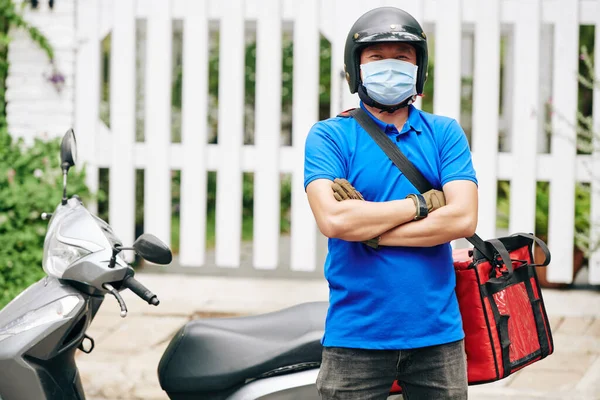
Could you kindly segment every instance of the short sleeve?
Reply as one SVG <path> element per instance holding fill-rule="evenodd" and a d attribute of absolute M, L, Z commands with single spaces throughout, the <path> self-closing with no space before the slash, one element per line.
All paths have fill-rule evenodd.
<path fill-rule="evenodd" d="M 477 184 L 476 173 L 473 166 L 471 153 L 466 135 L 457 121 L 453 119 L 447 126 L 445 130 L 440 151 L 440 181 L 442 186 L 451 181 L 458 180 L 469 180 Z"/>
<path fill-rule="evenodd" d="M 336 135 L 332 127 L 327 124 L 321 122 L 314 125 L 307 136 L 305 143 L 304 166 L 304 188 L 306 189 L 309 183 L 317 179 L 324 178 L 332 180 L 346 177 L 346 162 L 341 149 L 343 145 L 340 141 L 340 136 Z"/>

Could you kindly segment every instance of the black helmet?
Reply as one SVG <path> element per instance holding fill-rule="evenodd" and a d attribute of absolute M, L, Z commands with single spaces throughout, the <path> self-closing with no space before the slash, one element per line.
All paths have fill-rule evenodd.
<path fill-rule="evenodd" d="M 360 54 L 363 48 L 371 44 L 379 42 L 406 42 L 411 44 L 416 48 L 418 72 L 416 87 L 417 94 L 422 94 L 427 75 L 428 59 L 428 53 L 426 35 L 418 22 L 408 13 L 403 10 L 393 7 L 380 7 L 363 14 L 353 25 L 348 34 L 345 45 L 344 66 L 351 94 L 359 92 L 359 94 L 366 95 L 365 89 L 359 91 L 360 84 Z M 389 107 L 383 105 L 384 109 Z"/>

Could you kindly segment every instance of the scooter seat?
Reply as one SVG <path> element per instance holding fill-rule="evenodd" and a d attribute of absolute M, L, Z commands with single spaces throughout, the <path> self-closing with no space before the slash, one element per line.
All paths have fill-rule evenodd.
<path fill-rule="evenodd" d="M 161 359 L 158 370 L 161 387 L 168 393 L 195 393 L 218 392 L 243 384 L 248 380 L 282 368 L 309 363 L 320 364 L 322 347 L 320 342 L 324 331 L 324 323 L 328 306 L 328 302 L 312 302 L 261 315 L 230 318 L 201 319 L 188 322 L 174 336 Z"/>

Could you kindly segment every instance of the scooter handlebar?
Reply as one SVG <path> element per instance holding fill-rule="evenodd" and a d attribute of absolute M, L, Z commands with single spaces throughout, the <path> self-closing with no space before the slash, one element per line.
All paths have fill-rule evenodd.
<path fill-rule="evenodd" d="M 128 276 L 123 282 L 123 287 L 130 289 L 131 291 L 150 304 L 155 306 L 159 305 L 159 301 L 156 295 L 154 294 L 132 276 Z"/>

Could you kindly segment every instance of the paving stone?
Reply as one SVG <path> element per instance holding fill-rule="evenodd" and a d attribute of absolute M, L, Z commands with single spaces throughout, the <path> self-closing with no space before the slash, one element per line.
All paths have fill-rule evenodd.
<path fill-rule="evenodd" d="M 553 334 L 553 340 L 556 352 L 561 352 L 581 354 L 600 354 L 600 337 L 597 337 L 585 335 L 574 335 L 559 333 Z"/>
<path fill-rule="evenodd" d="M 572 390 L 583 376 L 583 372 L 565 371 L 557 371 L 530 369 L 525 369 L 520 372 L 510 384 L 510 389 L 524 389 L 537 392 L 550 394 L 558 392 L 564 392 Z"/>
<path fill-rule="evenodd" d="M 122 293 L 129 309 L 129 315 L 123 319 L 119 317 L 119 307 L 112 297 L 108 296 L 90 330 L 96 340 L 96 348 L 92 354 L 76 353 L 87 398 L 94 400 L 168 400 L 158 383 L 157 366 L 171 336 L 194 314 L 199 313 L 204 317 L 229 316 L 225 313 L 248 314 L 263 313 L 307 301 L 327 301 L 326 282 L 317 281 L 219 277 L 165 274 L 147 274 L 137 273 L 137 278 L 157 294 L 161 300 L 160 307 L 151 307 L 126 290 Z M 538 400 L 543 399 L 600 400 L 600 306 L 600 292 L 580 291 L 546 290 L 544 293 L 555 344 L 555 353 L 506 379 L 485 385 L 470 386 L 469 400 Z"/>
<path fill-rule="evenodd" d="M 478 385 L 469 387 L 469 400 L 555 400 L 598 400 L 598 396 L 592 393 L 569 391 L 564 392 L 560 391 L 537 391 L 526 388 L 503 388 L 500 390 L 491 390 L 484 385 Z"/>
<path fill-rule="evenodd" d="M 328 287 L 326 281 L 317 279 L 309 280 L 247 278 L 227 277 L 199 276 L 188 275 L 176 276 L 165 274 L 142 273 L 135 275 L 139 280 L 156 293 L 161 301 L 160 305 L 152 308 L 138 299 L 129 300 L 127 290 L 123 295 L 132 315 L 154 315 L 187 316 L 199 311 L 226 312 L 248 314 L 262 313 L 276 310 L 309 301 L 328 301 Z M 118 313 L 118 308 L 114 299 L 112 308 Z"/>
<path fill-rule="evenodd" d="M 469 400 L 531 400 L 550 399 L 544 395 L 525 395 L 521 393 L 515 395 L 499 394 L 488 394 L 472 393 L 474 394 L 469 393 Z"/>
<path fill-rule="evenodd" d="M 128 399 L 132 396 L 130 394 L 134 387 L 135 381 L 128 370 L 126 374 L 117 358 L 116 362 L 104 361 L 96 361 L 78 362 L 79 371 L 81 375 L 82 383 L 86 396 L 108 399 Z"/>
<path fill-rule="evenodd" d="M 572 353 L 557 350 L 556 352 L 526 367 L 523 371 L 530 370 L 564 371 L 570 371 L 580 373 L 584 373 L 591 366 L 598 356 L 595 354 L 578 354 L 574 357 Z"/>
<path fill-rule="evenodd" d="M 110 366 L 106 363 L 84 362 L 77 362 L 81 381 L 86 397 L 100 397 L 100 388 L 103 380 L 102 376 L 107 376 L 106 369 Z"/>
<path fill-rule="evenodd" d="M 168 398 L 160 386 L 157 370 L 161 358 L 169 342 L 164 342 L 130 358 L 127 362 L 125 367 L 127 370 L 136 369 L 140 375 L 139 379 L 136 381 L 133 393 L 135 398 L 152 399 L 157 399 Z"/>
<path fill-rule="evenodd" d="M 563 320 L 558 329 L 557 332 L 567 334 L 581 335 L 585 334 L 595 317 L 587 316 L 576 317 L 570 316 L 566 316 Z"/>
<path fill-rule="evenodd" d="M 133 389 L 133 383 L 121 382 L 123 383 L 108 385 L 104 386 L 101 391 L 102 395 L 107 399 L 126 400 L 132 400 L 133 396 L 131 393 Z"/>
<path fill-rule="evenodd" d="M 169 400 L 168 396 L 163 390 L 158 390 L 154 387 L 142 385 L 136 386 L 134 390 L 132 399 L 139 400 Z"/>
<path fill-rule="evenodd" d="M 598 316 L 600 309 L 600 293 L 593 290 L 571 290 L 549 289 L 543 289 L 543 296 L 546 309 L 548 315 L 563 316 Z"/>
<path fill-rule="evenodd" d="M 118 316 L 112 315 L 102 315 L 98 313 L 92 322 L 87 331 L 87 335 L 93 338 L 96 345 L 100 344 L 104 338 L 117 328 L 122 319 Z"/>
<path fill-rule="evenodd" d="M 155 359 L 165 350 L 161 347 L 154 349 L 148 349 L 147 353 L 140 356 L 123 357 L 123 354 L 113 354 L 112 360 L 104 355 L 96 358 L 103 358 L 99 360 L 94 359 L 78 362 L 84 389 L 86 396 L 105 399 L 134 400 L 142 398 L 150 400 L 161 399 L 161 395 L 166 398 L 160 387 L 156 374 L 158 363 Z M 154 375 L 154 381 L 145 378 Z"/>
<path fill-rule="evenodd" d="M 125 318 L 117 329 L 103 342 L 103 348 L 114 353 L 137 353 L 165 341 L 168 341 L 187 320 L 187 318 L 177 317 L 163 317 L 134 316 Z"/>
<path fill-rule="evenodd" d="M 549 395 L 545 393 L 531 394 L 527 394 L 520 391 L 515 391 L 512 394 L 506 390 L 502 392 L 496 393 L 492 393 L 485 391 L 474 391 L 469 388 L 469 392 L 468 396 L 469 400 L 538 400 L 542 399 L 546 400 L 553 399 L 563 399 L 565 397 Z"/>
<path fill-rule="evenodd" d="M 554 332 L 558 330 L 560 326 L 560 325 L 563 321 L 564 318 L 561 316 L 553 315 L 549 315 L 548 318 L 549 319 L 551 332 Z"/>
<path fill-rule="evenodd" d="M 600 317 L 596 317 L 589 327 L 587 331 L 586 330 L 586 335 L 594 336 L 596 337 L 600 337 Z"/>
<path fill-rule="evenodd" d="M 588 369 L 584 376 L 577 385 L 577 389 L 583 391 L 591 393 L 595 393 L 600 399 L 600 355 L 595 361 Z"/>
<path fill-rule="evenodd" d="M 564 399 L 564 395 L 558 394 L 557 392 L 539 391 L 528 388 L 513 388 L 512 385 L 508 386 L 499 386 L 499 382 L 509 382 L 509 384 L 525 371 L 521 370 L 502 380 L 486 384 L 469 386 L 469 400 L 498 400 L 502 399 L 521 400 L 558 399 Z"/>

